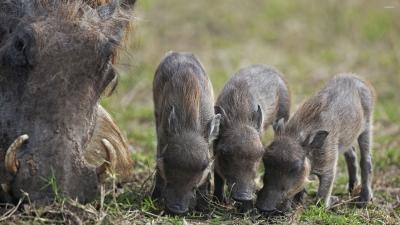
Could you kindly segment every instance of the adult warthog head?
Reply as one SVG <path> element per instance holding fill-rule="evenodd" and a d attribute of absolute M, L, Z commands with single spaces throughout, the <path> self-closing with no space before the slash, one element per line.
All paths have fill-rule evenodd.
<path fill-rule="evenodd" d="M 55 178 L 60 193 L 83 202 L 89 201 L 96 196 L 98 179 L 96 168 L 89 166 L 83 157 L 83 152 L 92 136 L 96 121 L 98 100 L 106 87 L 115 77 L 112 60 L 128 26 L 134 1 L 100 0 L 75 1 L 53 0 L 6 0 L 0 2 L 0 182 L 2 187 L 0 201 L 7 201 L 21 198 L 23 192 L 28 193 L 30 200 L 38 202 L 47 202 L 54 198 L 54 192 L 48 183 L 50 178 Z"/>

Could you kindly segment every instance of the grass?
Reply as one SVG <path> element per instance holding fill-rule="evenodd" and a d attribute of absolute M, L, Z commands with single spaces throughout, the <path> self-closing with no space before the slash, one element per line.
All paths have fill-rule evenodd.
<path fill-rule="evenodd" d="M 112 96 L 103 99 L 102 103 L 110 112 L 127 136 L 132 147 L 135 162 L 133 182 L 127 185 L 116 193 L 107 190 L 94 203 L 83 205 L 67 199 L 45 207 L 37 207 L 28 204 L 15 211 L 13 206 L 0 207 L 0 223 L 35 224 L 49 223 L 54 224 L 62 223 L 117 224 L 129 223 L 142 224 L 262 224 L 266 223 L 301 224 L 400 224 L 400 93 L 400 47 L 397 43 L 400 38 L 400 5 L 396 0 L 380 1 L 349 0 L 345 1 L 284 1 L 278 0 L 258 1 L 221 1 L 147 0 L 138 2 L 136 31 L 118 66 L 120 81 L 116 91 Z M 306 204 L 285 217 L 267 219 L 253 212 L 241 215 L 230 205 L 211 204 L 209 212 L 203 214 L 196 212 L 183 218 L 162 216 L 162 207 L 149 197 L 153 171 L 156 145 L 151 87 L 154 72 L 161 58 L 169 50 L 193 52 L 200 58 L 212 81 L 216 95 L 233 72 L 244 66 L 257 63 L 273 65 L 283 72 L 292 92 L 293 111 L 305 99 L 320 89 L 325 81 L 337 73 L 354 72 L 370 81 L 376 89 L 378 95 L 375 110 L 373 159 L 375 200 L 367 209 L 358 209 L 345 202 L 351 198 L 346 192 L 347 174 L 343 157 L 340 157 L 337 179 L 334 188 L 334 194 L 340 196 L 342 204 L 332 210 L 326 210 L 312 204 L 317 185 L 315 181 L 309 184 L 309 197 Z M 271 131 L 268 131 L 264 139 L 266 145 L 271 139 Z M 53 186 L 57 183 L 50 180 Z"/>
<path fill-rule="evenodd" d="M 47 178 L 42 178 L 46 183 L 46 185 L 42 188 L 43 190 L 49 187 L 50 187 L 52 191 L 54 194 L 55 199 L 53 199 L 57 202 L 62 200 L 62 197 L 59 191 L 59 190 L 56 178 L 54 174 L 54 172 L 52 168 L 51 171 L 51 176 L 50 176 L 46 179 Z"/>

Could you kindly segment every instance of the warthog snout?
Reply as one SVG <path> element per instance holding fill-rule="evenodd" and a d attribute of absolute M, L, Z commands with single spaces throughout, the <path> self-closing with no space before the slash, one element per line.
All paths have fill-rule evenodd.
<path fill-rule="evenodd" d="M 243 202 L 250 201 L 254 199 L 254 191 L 253 184 L 251 183 L 241 183 L 237 182 L 233 183 L 234 184 L 228 182 L 228 187 L 230 191 L 231 189 L 231 195 L 232 199 L 236 201 Z"/>
<path fill-rule="evenodd" d="M 195 205 L 195 195 L 194 191 L 187 191 L 179 190 L 180 191 L 174 190 L 178 188 L 174 187 L 169 187 L 167 186 L 164 192 L 166 209 L 167 213 L 177 215 L 181 215 L 186 214 L 189 210 L 191 208 Z"/>
<path fill-rule="evenodd" d="M 258 195 L 258 196 L 256 204 L 256 208 L 261 212 L 267 215 L 273 216 L 272 215 L 280 214 L 286 211 L 290 208 L 289 201 L 283 197 L 282 193 L 278 191 L 261 189 Z"/>

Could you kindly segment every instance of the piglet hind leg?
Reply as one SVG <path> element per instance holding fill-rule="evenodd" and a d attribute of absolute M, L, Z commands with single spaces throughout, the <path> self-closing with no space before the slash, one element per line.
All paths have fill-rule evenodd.
<path fill-rule="evenodd" d="M 345 159 L 347 165 L 349 181 L 348 185 L 348 189 L 349 193 L 352 193 L 358 182 L 357 175 L 357 160 L 356 153 L 354 147 L 352 147 L 344 153 Z"/>
<path fill-rule="evenodd" d="M 361 191 L 359 197 L 356 201 L 358 207 L 366 207 L 369 201 L 373 199 L 373 194 L 371 186 L 372 178 L 372 167 L 371 144 L 371 129 L 369 128 L 358 137 L 358 141 L 360 149 L 361 155 L 360 163 L 361 175 Z"/>

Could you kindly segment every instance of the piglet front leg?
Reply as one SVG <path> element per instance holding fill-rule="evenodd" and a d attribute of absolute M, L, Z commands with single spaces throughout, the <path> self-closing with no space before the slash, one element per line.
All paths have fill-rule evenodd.
<path fill-rule="evenodd" d="M 196 206 L 196 210 L 204 212 L 209 208 L 209 197 L 211 188 L 211 184 L 210 182 L 211 178 L 211 174 L 208 174 L 208 176 L 205 182 L 200 186 L 198 188 L 196 192 L 196 198 L 197 202 Z"/>
<path fill-rule="evenodd" d="M 326 168 L 324 172 L 319 174 L 318 176 L 319 180 L 319 186 L 317 194 L 318 200 L 319 201 L 323 200 L 325 208 L 329 208 L 332 206 L 336 203 L 337 203 L 338 199 L 336 196 L 331 196 L 331 195 L 336 174 L 336 170 L 337 158 L 338 158 L 337 154 L 332 154 L 331 157 L 330 162 L 330 166 L 326 166 L 325 168 Z"/>
<path fill-rule="evenodd" d="M 219 172 L 214 172 L 214 181 L 215 185 L 214 190 L 214 195 L 215 199 L 219 201 L 221 203 L 226 203 L 226 198 L 224 192 L 224 187 L 225 183 L 223 179 L 218 173 Z"/>

